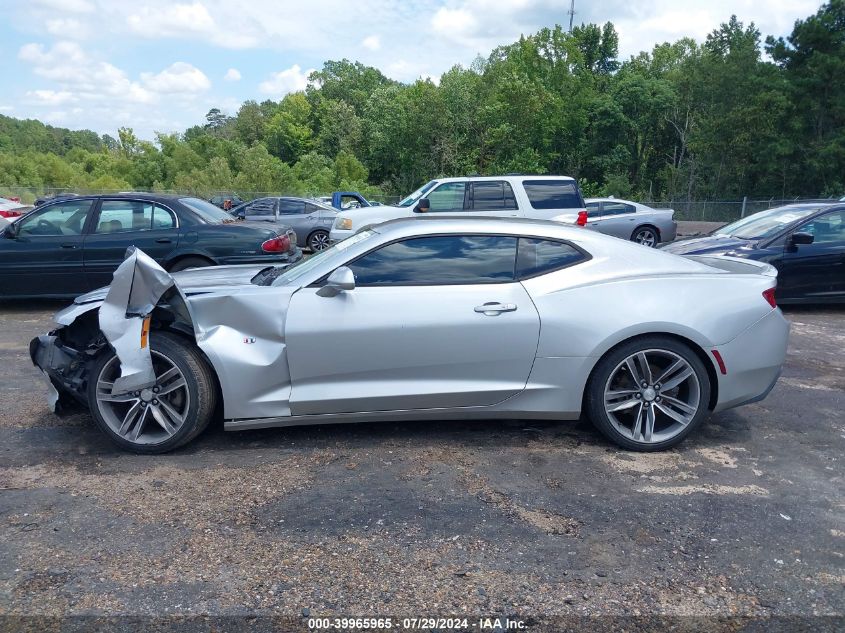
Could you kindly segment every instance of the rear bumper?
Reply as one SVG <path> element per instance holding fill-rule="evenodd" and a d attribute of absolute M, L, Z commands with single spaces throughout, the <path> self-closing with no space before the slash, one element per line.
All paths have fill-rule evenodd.
<path fill-rule="evenodd" d="M 789 324 L 779 309 L 775 309 L 728 343 L 717 347 L 726 367 L 727 373 L 722 375 L 717 368 L 719 395 L 714 411 L 720 411 L 764 399 L 774 386 L 780 374 L 786 355 L 789 331 Z"/>
<path fill-rule="evenodd" d="M 675 240 L 677 236 L 677 222 L 673 220 L 660 227 L 661 233 L 660 237 L 662 242 L 671 242 Z"/>

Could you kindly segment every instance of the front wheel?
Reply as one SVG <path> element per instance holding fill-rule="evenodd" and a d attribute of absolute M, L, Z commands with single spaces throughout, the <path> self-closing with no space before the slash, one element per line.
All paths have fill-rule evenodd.
<path fill-rule="evenodd" d="M 621 447 L 637 451 L 657 451 L 676 446 L 707 417 L 711 388 L 708 372 L 697 354 L 685 344 L 671 337 L 653 336 L 640 338 L 621 345 L 604 356 L 595 367 L 587 387 L 586 408 L 589 417 L 598 430 Z"/>
<path fill-rule="evenodd" d="M 631 241 L 633 241 L 648 247 L 653 248 L 657 246 L 660 240 L 657 230 L 653 227 L 645 226 L 643 227 L 639 227 L 632 233 Z"/>
<path fill-rule="evenodd" d="M 95 362 L 90 374 L 88 390 L 89 405 L 96 423 L 115 444 L 131 452 L 148 454 L 165 453 L 189 442 L 202 432 L 210 422 L 216 406 L 216 390 L 212 372 L 205 360 L 191 344 L 180 337 L 167 333 L 157 332 L 150 335 L 150 350 L 156 378 L 155 384 L 142 390 L 113 394 L 112 385 L 120 375 L 120 361 L 113 352 L 105 353 Z"/>

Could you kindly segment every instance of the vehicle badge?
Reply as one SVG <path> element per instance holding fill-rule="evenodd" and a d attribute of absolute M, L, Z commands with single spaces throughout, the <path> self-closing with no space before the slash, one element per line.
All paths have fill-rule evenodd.
<path fill-rule="evenodd" d="M 256 341 L 257 340 L 253 337 L 244 337 L 243 342 L 245 344 L 254 344 Z"/>

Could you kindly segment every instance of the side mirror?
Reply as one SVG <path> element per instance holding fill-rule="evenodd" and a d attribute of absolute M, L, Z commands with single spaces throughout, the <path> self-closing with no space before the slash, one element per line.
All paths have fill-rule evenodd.
<path fill-rule="evenodd" d="M 812 244 L 814 241 L 814 235 L 809 233 L 803 232 L 796 232 L 791 235 L 789 241 L 791 246 L 806 245 Z"/>
<path fill-rule="evenodd" d="M 418 202 L 414 208 L 414 213 L 424 213 L 429 211 L 430 207 L 430 201 L 425 198 L 421 198 Z"/>
<path fill-rule="evenodd" d="M 349 291 L 355 289 L 355 280 L 354 273 L 347 266 L 341 266 L 332 272 L 327 279 L 326 284 L 317 291 L 317 295 L 323 297 L 333 297 L 344 291 Z"/>

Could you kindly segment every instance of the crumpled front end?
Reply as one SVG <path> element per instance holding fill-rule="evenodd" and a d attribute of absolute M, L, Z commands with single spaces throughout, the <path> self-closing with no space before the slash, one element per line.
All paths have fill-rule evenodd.
<path fill-rule="evenodd" d="M 42 370 L 48 385 L 48 402 L 53 412 L 58 413 L 77 402 L 87 405 L 87 379 L 89 366 L 102 349 L 108 344 L 105 338 L 98 332 L 96 312 L 85 311 L 75 320 L 73 328 L 62 326 L 45 335 L 36 337 L 30 342 L 29 349 L 33 364 Z"/>
<path fill-rule="evenodd" d="M 89 366 L 106 345 L 111 345 L 121 362 L 121 375 L 113 382 L 112 393 L 122 393 L 150 386 L 156 382 L 148 342 L 151 314 L 166 294 L 175 306 L 169 314 L 187 313 L 187 303 L 170 275 L 145 253 L 132 247 L 127 252 L 127 257 L 114 273 L 114 280 L 103 300 L 69 306 L 56 315 L 55 320 L 61 327 L 30 341 L 30 355 L 33 363 L 43 371 L 49 384 L 49 402 L 54 412 L 60 412 L 63 406 L 75 401 L 87 404 Z"/>

